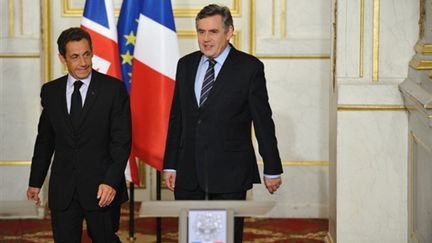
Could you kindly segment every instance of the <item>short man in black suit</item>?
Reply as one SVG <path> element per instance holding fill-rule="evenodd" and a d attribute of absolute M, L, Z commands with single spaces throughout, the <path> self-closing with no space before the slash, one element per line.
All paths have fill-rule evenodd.
<path fill-rule="evenodd" d="M 261 183 L 251 137 L 252 121 L 259 146 L 259 150 L 264 162 L 264 184 L 270 193 L 275 192 L 281 184 L 282 167 L 278 149 L 271 109 L 269 105 L 263 63 L 253 56 L 237 50 L 229 43 L 234 31 L 232 16 L 228 8 L 212 4 L 203 8 L 196 17 L 196 26 L 200 51 L 194 52 L 181 58 L 178 62 L 174 95 L 171 110 L 164 162 L 164 179 L 169 189 L 173 190 L 176 200 L 245 200 L 247 190 L 251 189 L 253 183 Z M 243 219 L 237 218 L 235 224 L 235 242 L 242 242 Z"/>
<path fill-rule="evenodd" d="M 57 41 L 60 61 L 67 66 L 68 74 L 43 85 L 41 91 L 41 102 L 43 109 L 40 117 L 37 136 L 33 155 L 27 196 L 29 200 L 40 202 L 39 193 L 51 164 L 48 202 L 51 212 L 54 242 L 81 242 L 83 220 L 86 220 L 89 234 L 93 242 L 121 242 L 115 233 L 119 229 L 120 204 L 128 200 L 124 172 L 131 146 L 131 127 L 129 99 L 126 89 L 121 81 L 109 76 L 100 73 L 92 69 L 92 44 L 90 36 L 87 32 L 79 28 L 69 28 L 61 33 Z"/>

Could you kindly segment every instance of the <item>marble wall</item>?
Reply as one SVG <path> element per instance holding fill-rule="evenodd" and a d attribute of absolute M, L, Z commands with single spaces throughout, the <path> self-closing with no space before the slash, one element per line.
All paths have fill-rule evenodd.
<path fill-rule="evenodd" d="M 414 47 L 418 37 L 419 1 L 405 0 L 359 0 L 355 1 L 337 0 L 337 32 L 336 73 L 337 91 L 332 96 L 337 99 L 336 130 L 332 135 L 336 137 L 336 149 L 331 151 L 331 173 L 335 177 L 330 179 L 330 200 L 335 202 L 330 211 L 330 231 L 333 242 L 407 242 L 408 212 L 408 117 L 398 85 L 407 77 L 409 62 L 414 53 Z"/>
<path fill-rule="evenodd" d="M 1 12 L 0 45 L 0 170 L 0 217 L 2 217 L 6 207 L 4 203 L 20 201 L 26 201 L 25 192 L 27 188 L 30 161 L 36 132 L 38 118 L 40 113 L 39 96 L 40 87 L 42 83 L 42 74 L 40 30 L 40 5 L 38 1 L 24 0 L 20 1 L 0 1 Z M 41 217 L 44 213 L 29 203 L 28 206 L 34 209 L 27 212 L 29 217 Z"/>

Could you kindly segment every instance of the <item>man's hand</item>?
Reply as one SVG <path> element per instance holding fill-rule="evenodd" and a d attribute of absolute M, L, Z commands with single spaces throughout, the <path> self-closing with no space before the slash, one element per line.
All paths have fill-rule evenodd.
<path fill-rule="evenodd" d="M 174 191 L 175 187 L 176 173 L 177 172 L 174 172 L 164 171 L 164 173 L 163 175 L 165 183 L 169 190 Z"/>
<path fill-rule="evenodd" d="M 29 186 L 27 192 L 27 199 L 30 200 L 34 201 L 36 205 L 40 205 L 40 199 L 38 195 L 39 195 L 41 189 L 39 188 Z"/>
<path fill-rule="evenodd" d="M 268 178 L 264 177 L 264 183 L 266 187 L 269 192 L 269 193 L 273 194 L 274 192 L 278 190 L 278 189 L 282 183 L 281 177 L 275 178 Z"/>
<path fill-rule="evenodd" d="M 116 194 L 116 190 L 110 186 L 106 184 L 100 184 L 98 190 L 97 195 L 97 199 L 99 199 L 99 206 L 101 207 L 105 207 L 111 204 L 114 199 Z"/>

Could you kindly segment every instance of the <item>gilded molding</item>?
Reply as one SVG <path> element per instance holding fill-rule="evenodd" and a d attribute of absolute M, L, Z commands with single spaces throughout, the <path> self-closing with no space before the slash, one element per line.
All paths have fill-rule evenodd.
<path fill-rule="evenodd" d="M 417 43 L 415 46 L 416 53 L 424 55 L 432 55 L 432 44 Z"/>
<path fill-rule="evenodd" d="M 255 32 L 256 26 L 255 13 L 256 9 L 255 8 L 255 0 L 250 0 L 249 13 L 249 22 L 250 20 L 249 29 L 249 48 L 250 48 L 249 52 L 253 55 L 255 55 L 256 46 L 255 39 Z"/>
<path fill-rule="evenodd" d="M 0 58 L 40 58 L 40 54 L 38 53 L 0 53 Z"/>
<path fill-rule="evenodd" d="M 418 23 L 419 25 L 419 38 L 421 41 L 424 37 L 425 29 L 426 11 L 426 0 L 420 0 L 419 7 L 420 8 L 419 11 L 420 14 Z"/>
<path fill-rule="evenodd" d="M 26 166 L 31 165 L 31 161 L 16 161 L 12 160 L 10 161 L 0 161 L 0 166 Z"/>
<path fill-rule="evenodd" d="M 364 15 L 365 11 L 365 0 L 360 0 L 360 41 L 359 60 L 359 77 L 362 78 L 363 78 L 364 74 L 364 25 L 365 19 Z"/>
<path fill-rule="evenodd" d="M 81 17 L 83 13 L 83 8 L 74 8 L 70 6 L 69 1 L 70 0 L 62 0 L 62 16 L 69 17 Z M 199 8 L 173 8 L 173 13 L 175 17 L 195 17 L 197 13 L 202 9 Z M 230 8 L 232 16 L 236 17 L 241 16 L 241 0 L 233 0 L 232 6 Z M 120 12 L 120 9 L 116 8 L 114 11 L 116 16 L 118 17 Z"/>
<path fill-rule="evenodd" d="M 43 78 L 44 82 L 47 82 L 52 79 L 52 52 L 51 33 L 52 29 L 51 22 L 51 7 L 50 0 L 43 0 L 42 13 L 42 54 L 43 52 L 42 57 L 44 65 L 43 70 Z"/>
<path fill-rule="evenodd" d="M 285 39 L 286 37 L 286 2 L 285 0 L 281 0 L 281 5 L 280 10 L 281 14 L 280 15 L 280 38 Z"/>
<path fill-rule="evenodd" d="M 372 81 L 376 83 L 379 79 L 379 44 L 380 34 L 379 36 L 380 28 L 380 0 L 374 0 L 373 13 L 374 11 L 373 18 L 373 58 L 372 77 Z"/>
<path fill-rule="evenodd" d="M 338 105 L 337 110 L 340 111 L 407 111 L 407 109 L 405 106 L 393 105 Z"/>
<path fill-rule="evenodd" d="M 411 67 L 417 70 L 432 70 L 432 61 L 430 60 L 420 60 L 413 58 L 409 63 L 410 67 Z"/>
<path fill-rule="evenodd" d="M 14 12 L 15 14 L 14 7 L 14 0 L 9 0 L 8 3 L 8 37 L 14 37 L 15 35 L 15 29 Z"/>

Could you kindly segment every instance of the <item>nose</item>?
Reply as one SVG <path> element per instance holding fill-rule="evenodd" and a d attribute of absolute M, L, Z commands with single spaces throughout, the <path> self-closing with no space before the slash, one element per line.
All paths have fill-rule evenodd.
<path fill-rule="evenodd" d="M 87 64 L 87 60 L 86 57 L 82 56 L 80 56 L 79 59 L 79 65 L 85 66 Z"/>
<path fill-rule="evenodd" d="M 208 41 L 209 40 L 209 36 L 208 32 L 205 32 L 203 35 L 203 39 L 204 41 Z"/>

